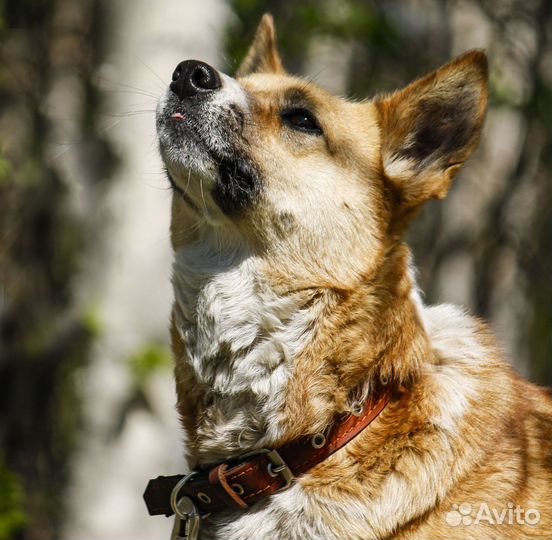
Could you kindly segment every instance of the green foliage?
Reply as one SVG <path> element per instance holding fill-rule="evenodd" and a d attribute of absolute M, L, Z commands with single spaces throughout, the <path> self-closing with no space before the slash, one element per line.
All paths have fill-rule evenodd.
<path fill-rule="evenodd" d="M 307 44 L 313 35 L 326 36 L 358 41 L 363 44 L 399 51 L 401 44 L 400 35 L 382 11 L 362 0 L 351 0 L 339 2 L 335 9 L 325 9 L 319 0 L 307 0 L 300 2 L 276 2 L 257 0 L 233 0 L 231 4 L 237 16 L 236 26 L 230 29 L 227 39 L 226 47 L 232 60 L 244 58 L 249 43 L 244 34 L 252 35 L 262 14 L 268 11 L 272 12 L 277 20 L 279 42 L 284 55 L 291 59 L 292 64 L 305 53 Z"/>
<path fill-rule="evenodd" d="M 140 386 L 144 383 L 156 372 L 169 369 L 172 364 L 170 351 L 165 345 L 157 344 L 149 344 L 130 358 L 129 363 L 132 373 L 138 386 Z"/>
<path fill-rule="evenodd" d="M 0 187 L 1 187 L 9 182 L 9 178 L 11 173 L 11 167 L 8 161 L 0 154 Z M 0 22 L 1 24 L 1 19 Z"/>
<path fill-rule="evenodd" d="M 23 492 L 20 481 L 17 475 L 8 470 L 2 458 L 0 458 L 0 540 L 7 540 L 12 538 L 19 533 L 26 524 L 28 520 L 23 508 L 24 498 Z"/>
<path fill-rule="evenodd" d="M 402 10 L 391 8 L 383 9 L 379 3 L 362 0 L 306 0 L 301 2 L 268 0 L 232 0 L 231 5 L 236 16 L 235 22 L 226 33 L 227 71 L 233 71 L 245 54 L 262 13 L 271 12 L 275 19 L 280 47 L 286 68 L 293 73 L 300 73 L 309 51 L 309 45 L 315 38 L 330 38 L 347 45 L 353 52 L 352 58 L 343 60 L 350 63 L 350 77 L 347 83 L 349 94 L 363 98 L 377 91 L 394 89 L 418 75 L 420 70 L 433 67 L 446 58 L 445 31 L 436 36 L 414 37 L 402 31 L 392 14 Z"/>
<path fill-rule="evenodd" d="M 98 310 L 92 307 L 90 307 L 83 313 L 82 318 L 82 322 L 83 326 L 90 336 L 94 338 L 99 336 L 102 332 L 103 327 L 100 314 Z"/>
<path fill-rule="evenodd" d="M 5 5 L 5 0 L 0 0 L 0 39 L 1 39 L 5 31 L 5 21 L 4 17 Z"/>
<path fill-rule="evenodd" d="M 92 80 L 92 75 L 103 61 L 104 42 L 102 33 L 105 3 L 101 0 L 61 2 L 50 0 L 0 0 L 0 127 L 0 274 L 2 283 L 2 322 L 0 330 L 0 425 L 0 445 L 8 470 L 19 476 L 6 476 L 0 469 L 0 499 L 10 507 L 0 506 L 0 538 L 58 538 L 63 516 L 64 488 L 68 479 L 70 460 L 82 423 L 78 377 L 88 360 L 92 340 L 102 329 L 94 310 L 81 312 L 75 294 L 76 278 L 97 239 L 96 230 L 91 224 L 95 211 L 75 212 L 68 186 L 77 182 L 96 190 L 94 179 L 109 178 L 112 162 L 108 141 L 95 127 L 101 104 L 99 91 Z M 85 174 L 69 179 L 65 177 L 68 172 L 47 154 L 55 140 L 59 121 L 44 103 L 44 99 L 68 72 L 72 72 L 83 96 L 81 108 L 71 113 L 86 120 L 72 136 L 78 142 L 70 147 Z M 12 511 L 20 482 L 22 492 L 29 494 L 24 504 L 32 520 L 25 524 L 18 513 Z M 90 197 L 96 203 L 101 195 L 99 190 Z"/>

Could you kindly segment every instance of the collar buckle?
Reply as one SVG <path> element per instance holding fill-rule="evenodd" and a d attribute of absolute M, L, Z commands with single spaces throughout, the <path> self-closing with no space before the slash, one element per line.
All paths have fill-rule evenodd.
<path fill-rule="evenodd" d="M 285 483 L 285 484 L 277 490 L 280 491 L 287 489 L 293 481 L 294 477 L 293 473 L 285 461 L 276 449 L 261 448 L 252 451 L 240 456 L 239 460 L 244 460 L 251 457 L 262 454 L 266 455 L 266 456 L 270 462 L 267 467 L 268 474 L 273 477 L 281 476 Z"/>

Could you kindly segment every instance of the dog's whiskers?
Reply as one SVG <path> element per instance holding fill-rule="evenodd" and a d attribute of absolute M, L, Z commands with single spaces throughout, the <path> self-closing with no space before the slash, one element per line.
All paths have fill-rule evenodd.
<path fill-rule="evenodd" d="M 200 190 L 201 196 L 203 203 L 204 208 L 206 212 L 208 211 L 207 208 L 206 201 L 204 196 L 203 185 L 203 179 L 200 175 Z"/>
<path fill-rule="evenodd" d="M 157 72 L 156 72 L 137 55 L 135 54 L 136 59 L 146 67 L 158 80 L 161 84 L 153 83 L 160 88 L 160 90 L 165 91 L 167 84 Z"/>

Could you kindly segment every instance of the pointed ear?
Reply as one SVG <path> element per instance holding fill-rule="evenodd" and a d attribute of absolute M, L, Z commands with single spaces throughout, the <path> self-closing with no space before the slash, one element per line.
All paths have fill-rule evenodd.
<path fill-rule="evenodd" d="M 284 73 L 284 69 L 282 63 L 277 47 L 276 32 L 273 19 L 269 13 L 263 15 L 256 32 L 255 36 L 247 54 L 236 74 L 236 77 L 242 77 L 254 73 Z"/>
<path fill-rule="evenodd" d="M 483 51 L 473 50 L 458 57 L 436 71 L 416 81 L 404 89 L 384 98 L 375 100 L 381 119 L 382 162 L 384 174 L 396 189 L 403 209 L 415 207 L 430 198 L 441 198 L 445 196 L 456 173 L 475 148 L 482 128 L 487 105 L 488 91 L 487 87 L 488 71 L 486 55 Z"/>

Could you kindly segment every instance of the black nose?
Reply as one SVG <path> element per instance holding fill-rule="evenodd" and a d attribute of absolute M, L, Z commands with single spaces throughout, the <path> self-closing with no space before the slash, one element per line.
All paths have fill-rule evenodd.
<path fill-rule="evenodd" d="M 222 86 L 220 77 L 217 71 L 206 63 L 195 60 L 186 60 L 178 64 L 172 76 L 172 80 L 170 87 L 173 92 L 182 99 L 189 97 L 214 91 Z"/>

